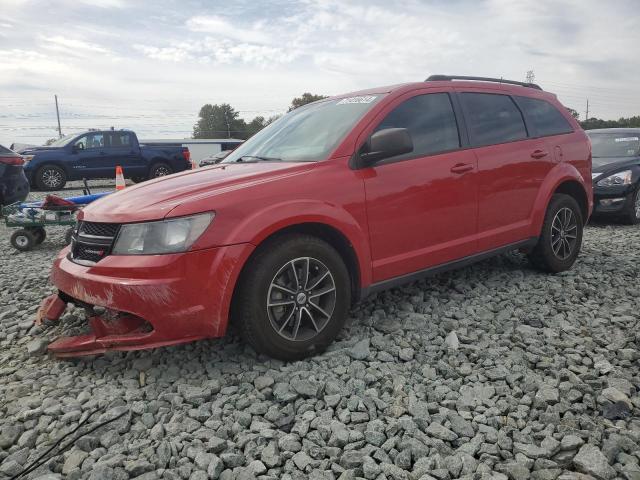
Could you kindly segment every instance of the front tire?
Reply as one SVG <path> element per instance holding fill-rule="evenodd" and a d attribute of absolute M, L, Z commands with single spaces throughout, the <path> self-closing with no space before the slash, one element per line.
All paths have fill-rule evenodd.
<path fill-rule="evenodd" d="M 44 165 L 36 171 L 35 182 L 38 189 L 44 191 L 48 191 L 61 190 L 65 186 L 67 178 L 65 171 L 61 168 L 55 165 Z"/>
<path fill-rule="evenodd" d="M 640 224 L 640 185 L 632 195 L 626 212 L 624 218 L 625 223 L 632 225 Z"/>
<path fill-rule="evenodd" d="M 340 255 L 332 246 L 320 239 L 307 235 L 289 235 L 269 241 L 261 246 L 243 272 L 234 299 L 233 316 L 239 323 L 241 335 L 256 351 L 281 360 L 297 360 L 324 351 L 342 329 L 348 313 L 351 299 L 350 278 L 349 273 Z"/>
<path fill-rule="evenodd" d="M 541 233 L 537 244 L 529 255 L 529 260 L 534 267 L 540 270 L 553 273 L 558 273 L 570 269 L 574 263 L 581 249 L 584 223 L 579 205 L 573 197 L 563 194 L 554 194 L 548 206 Z"/>

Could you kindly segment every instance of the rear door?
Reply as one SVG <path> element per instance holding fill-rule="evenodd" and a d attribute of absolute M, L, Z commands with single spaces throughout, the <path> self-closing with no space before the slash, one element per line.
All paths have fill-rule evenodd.
<path fill-rule="evenodd" d="M 476 161 L 473 151 L 464 149 L 452 99 L 446 91 L 428 89 L 407 94 L 388 106 L 373 122 L 374 128 L 370 133 L 387 128 L 407 128 L 412 138 L 415 149 L 411 153 L 386 159 L 363 171 L 366 195 L 366 204 L 373 260 L 373 280 L 376 282 L 415 272 L 473 254 L 476 249 L 475 235 L 477 226 Z"/>
<path fill-rule="evenodd" d="M 142 159 L 132 133 L 124 131 L 107 132 L 107 155 L 110 163 L 110 167 L 115 175 L 115 167 L 118 165 L 122 167 L 125 177 L 130 177 L 140 175 L 146 173 L 146 167 Z"/>
<path fill-rule="evenodd" d="M 543 138 L 530 138 L 521 110 L 512 97 L 501 93 L 477 90 L 459 92 L 471 143 L 478 160 L 478 247 L 480 251 L 487 251 L 524 240 L 528 238 L 535 199 L 543 181 L 552 166 L 553 152 Z"/>

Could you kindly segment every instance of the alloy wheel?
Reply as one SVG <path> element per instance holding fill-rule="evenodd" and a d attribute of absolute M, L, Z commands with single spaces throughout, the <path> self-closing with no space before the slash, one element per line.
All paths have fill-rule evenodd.
<path fill-rule="evenodd" d="M 559 210 L 554 217 L 551 227 L 551 245 L 554 255 L 561 260 L 569 258 L 574 251 L 577 241 L 577 228 L 578 230 L 577 218 L 570 208 L 564 207 Z"/>
<path fill-rule="evenodd" d="M 336 284 L 331 272 L 324 263 L 317 259 L 309 257 L 301 257 L 289 261 L 279 269 L 271 281 L 267 295 L 267 312 L 272 328 L 282 337 L 290 341 L 307 341 L 319 334 L 327 325 L 333 314 L 336 304 Z"/>
<path fill-rule="evenodd" d="M 154 176 L 157 177 L 155 178 L 169 175 L 171 173 L 167 167 L 161 166 L 155 169 Z"/>
<path fill-rule="evenodd" d="M 42 173 L 42 183 L 48 187 L 54 189 L 60 186 L 62 182 L 62 174 L 58 170 L 52 169 L 45 169 Z"/>

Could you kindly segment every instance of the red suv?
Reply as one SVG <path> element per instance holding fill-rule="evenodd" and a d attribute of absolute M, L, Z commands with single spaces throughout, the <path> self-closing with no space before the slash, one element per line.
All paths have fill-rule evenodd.
<path fill-rule="evenodd" d="M 553 94 L 542 91 L 537 85 L 474 77 L 433 76 L 425 82 L 383 87 L 322 100 L 296 109 L 261 131 L 216 165 L 144 183 L 103 198 L 82 210 L 72 243 L 56 258 L 50 277 L 60 294 L 44 300 L 39 318 L 59 319 L 67 301 L 87 308 L 92 332 L 82 336 L 58 339 L 48 347 L 60 357 L 157 347 L 224 335 L 230 318 L 257 351 L 282 359 L 298 359 L 325 349 L 342 328 L 351 304 L 365 295 L 514 249 L 526 251 L 535 267 L 554 273 L 570 269 L 580 251 L 583 229 L 592 209 L 591 162 L 590 144 L 584 132 Z"/>

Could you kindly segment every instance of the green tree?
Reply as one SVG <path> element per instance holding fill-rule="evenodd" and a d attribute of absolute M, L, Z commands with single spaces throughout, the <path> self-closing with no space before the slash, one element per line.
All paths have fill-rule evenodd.
<path fill-rule="evenodd" d="M 579 119 L 579 112 L 574 109 L 570 108 L 567 107 L 567 109 L 572 116 L 576 119 Z"/>
<path fill-rule="evenodd" d="M 265 119 L 265 117 L 261 116 L 255 117 L 252 121 L 248 123 L 246 127 L 247 133 L 247 138 L 249 138 L 280 117 L 280 115 L 276 115 Z"/>
<path fill-rule="evenodd" d="M 640 116 L 634 116 L 627 118 L 620 118 L 617 120 L 605 120 L 593 117 L 580 122 L 581 126 L 586 130 L 592 129 L 607 128 L 636 128 L 640 127 Z"/>
<path fill-rule="evenodd" d="M 287 111 L 291 111 L 298 107 L 323 99 L 328 97 L 324 95 L 318 95 L 307 92 L 298 97 L 293 99 L 291 105 Z"/>
<path fill-rule="evenodd" d="M 243 139 L 247 137 L 247 126 L 245 121 L 239 117 L 239 113 L 232 107 L 228 104 L 224 103 L 219 105 L 206 104 L 200 109 L 199 118 L 193 129 L 193 138 L 238 138 Z"/>

